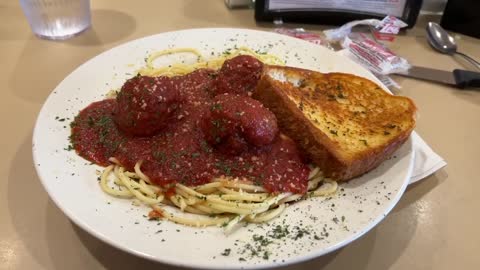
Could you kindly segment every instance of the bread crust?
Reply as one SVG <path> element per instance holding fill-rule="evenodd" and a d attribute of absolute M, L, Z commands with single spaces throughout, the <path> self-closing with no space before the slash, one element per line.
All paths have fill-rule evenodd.
<path fill-rule="evenodd" d="M 290 67 L 266 66 L 253 97 L 259 100 L 276 115 L 280 130 L 294 140 L 300 148 L 323 172 L 325 176 L 340 181 L 348 180 L 361 175 L 373 169 L 394 153 L 409 137 L 415 126 L 415 104 L 409 98 L 390 95 L 374 83 L 364 78 L 349 74 L 339 73 L 330 73 L 326 74 Z M 382 103 L 392 104 L 393 110 L 385 112 L 387 116 L 399 118 L 396 105 L 400 101 L 403 114 L 399 120 L 403 122 L 401 130 L 395 130 L 395 135 L 391 136 L 379 145 L 366 147 L 357 151 L 347 151 L 341 147 L 340 142 L 332 139 L 329 135 L 322 131 L 315 125 L 289 96 L 298 94 L 305 100 L 316 98 L 307 95 L 298 87 L 292 87 L 273 78 L 269 75 L 272 69 L 307 80 L 313 78 L 314 83 L 347 82 L 341 85 L 351 85 L 350 89 L 344 91 L 351 94 L 359 91 L 353 83 L 361 85 L 362 91 L 368 91 L 376 99 Z M 368 118 L 361 124 L 368 130 L 378 128 L 378 123 L 371 123 Z M 313 100 L 320 110 L 328 105 L 325 101 Z M 338 114 L 344 113 L 333 110 L 333 113 Z M 342 119 L 343 115 L 338 117 Z"/>

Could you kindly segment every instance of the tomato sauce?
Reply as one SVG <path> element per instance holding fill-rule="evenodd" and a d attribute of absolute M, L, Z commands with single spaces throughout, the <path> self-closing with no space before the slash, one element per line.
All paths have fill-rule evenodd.
<path fill-rule="evenodd" d="M 186 75 L 169 78 L 168 83 L 175 92 L 175 104 L 171 104 L 175 110 L 168 110 L 169 114 L 168 118 L 155 116 L 162 121 L 160 130 L 155 133 L 147 131 L 147 135 L 131 134 L 124 128 L 119 128 L 118 113 L 119 99 L 108 99 L 92 103 L 79 113 L 72 124 L 72 133 L 71 137 L 74 148 L 79 155 L 99 165 L 105 166 L 110 165 L 109 158 L 114 157 L 128 170 L 132 171 L 136 163 L 142 159 L 141 169 L 155 183 L 163 186 L 176 182 L 191 186 L 209 183 L 213 178 L 222 176 L 243 178 L 264 187 L 271 192 L 284 192 L 305 193 L 307 188 L 309 169 L 292 140 L 276 131 L 266 133 L 265 126 L 277 127 L 271 123 L 273 117 L 261 111 L 255 113 L 250 107 L 245 110 L 252 115 L 266 115 L 269 125 L 263 124 L 260 134 L 265 134 L 269 137 L 251 137 L 257 134 L 250 130 L 248 134 L 240 133 L 244 130 L 235 125 L 239 133 L 235 133 L 239 140 L 247 143 L 238 151 L 227 151 L 207 140 L 208 136 L 202 128 L 202 121 L 218 109 L 219 97 L 215 98 L 219 75 L 216 71 L 201 69 Z M 246 134 L 247 140 L 241 138 Z M 148 127 L 154 122 L 148 122 Z M 161 108 L 166 111 L 167 106 Z M 242 105 L 238 102 L 237 107 Z"/>

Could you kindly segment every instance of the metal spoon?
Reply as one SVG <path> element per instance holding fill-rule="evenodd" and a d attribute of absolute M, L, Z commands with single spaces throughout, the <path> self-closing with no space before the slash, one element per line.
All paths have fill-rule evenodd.
<path fill-rule="evenodd" d="M 480 69 L 480 63 L 467 55 L 457 51 L 457 46 L 453 37 L 446 32 L 439 24 L 433 22 L 429 22 L 426 29 L 427 33 L 427 38 L 429 43 L 433 48 L 442 53 L 451 55 L 456 54 L 463 56 L 466 59 L 478 68 Z"/>

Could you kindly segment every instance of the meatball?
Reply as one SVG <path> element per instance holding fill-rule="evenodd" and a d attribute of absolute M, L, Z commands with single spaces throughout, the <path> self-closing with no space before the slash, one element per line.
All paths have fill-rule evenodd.
<path fill-rule="evenodd" d="M 241 55 L 225 61 L 220 70 L 216 79 L 215 88 L 215 93 L 218 94 L 228 93 L 244 95 L 251 95 L 255 88 L 261 75 L 263 67 L 263 63 L 251 56 L 245 55 Z"/>
<path fill-rule="evenodd" d="M 124 132 L 130 135 L 143 136 L 148 136 L 153 135 L 163 128 L 167 124 L 168 120 L 177 107 L 178 92 L 173 81 L 167 77 L 159 77 L 137 76 L 130 79 L 123 85 L 121 90 L 117 96 L 117 105 L 114 111 L 114 119 L 119 128 Z"/>
<path fill-rule="evenodd" d="M 200 126 L 208 143 L 216 147 L 221 151 L 232 154 L 237 154 L 247 149 L 248 145 L 259 146 L 263 146 L 272 143 L 278 133 L 278 128 L 275 115 L 266 108 L 258 101 L 246 96 L 230 94 L 222 94 L 215 97 L 209 112 L 203 118 Z"/>

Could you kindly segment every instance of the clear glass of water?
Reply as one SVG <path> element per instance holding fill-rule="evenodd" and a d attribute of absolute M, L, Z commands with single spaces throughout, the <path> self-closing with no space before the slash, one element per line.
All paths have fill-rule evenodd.
<path fill-rule="evenodd" d="M 80 33 L 90 27 L 91 23 L 90 4 L 90 0 L 20 0 L 20 4 L 34 34 L 41 38 L 57 40 L 63 40 L 74 36 Z"/>

